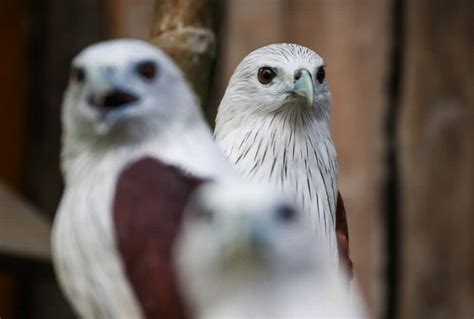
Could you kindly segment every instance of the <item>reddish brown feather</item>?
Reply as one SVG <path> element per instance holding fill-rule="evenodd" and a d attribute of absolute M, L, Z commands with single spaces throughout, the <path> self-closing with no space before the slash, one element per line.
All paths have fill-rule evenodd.
<path fill-rule="evenodd" d="M 164 164 L 154 158 L 143 158 L 125 168 L 118 180 L 113 206 L 113 211 L 118 247 L 124 262 L 128 279 L 141 305 L 146 318 L 186 318 L 187 314 L 177 286 L 175 270 L 172 260 L 172 247 L 181 223 L 184 206 L 191 192 L 205 180 L 187 175 L 176 167 Z"/>
<path fill-rule="evenodd" d="M 353 279 L 353 265 L 352 261 L 350 257 L 349 242 L 349 238 L 348 227 L 345 208 L 340 192 L 338 192 L 337 204 L 336 213 L 336 232 L 338 244 L 339 252 L 339 258 L 342 266 L 346 268 L 349 275 L 349 279 Z"/>

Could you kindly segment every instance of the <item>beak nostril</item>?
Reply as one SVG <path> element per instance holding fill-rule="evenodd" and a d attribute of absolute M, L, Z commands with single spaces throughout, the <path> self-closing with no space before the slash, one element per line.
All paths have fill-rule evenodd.
<path fill-rule="evenodd" d="M 295 72 L 294 79 L 297 80 L 302 76 L 302 70 L 299 70 Z"/>

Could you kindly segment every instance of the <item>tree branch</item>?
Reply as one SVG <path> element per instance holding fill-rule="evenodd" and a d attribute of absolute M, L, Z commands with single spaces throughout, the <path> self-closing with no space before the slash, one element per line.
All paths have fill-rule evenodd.
<path fill-rule="evenodd" d="M 222 7 L 222 0 L 157 0 L 155 6 L 155 13 L 152 30 L 151 42 L 162 49 L 173 58 L 183 71 L 200 99 L 201 103 L 206 103 L 209 92 L 210 86 L 216 54 L 216 36 L 219 14 Z"/>

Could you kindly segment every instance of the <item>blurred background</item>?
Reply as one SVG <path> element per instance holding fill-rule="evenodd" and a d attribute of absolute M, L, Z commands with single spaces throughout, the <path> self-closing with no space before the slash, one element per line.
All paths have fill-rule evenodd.
<path fill-rule="evenodd" d="M 272 42 L 294 42 L 313 49 L 326 59 L 328 77 L 333 95 L 332 131 L 339 158 L 341 191 L 345 200 L 350 232 L 351 248 L 355 271 L 373 318 L 470 318 L 474 316 L 474 49 L 474 0 L 226 0 L 221 7 L 212 8 L 212 27 L 217 33 L 217 61 L 214 68 L 206 66 L 212 77 L 210 88 L 200 88 L 203 107 L 212 125 L 217 106 L 232 72 L 241 59 L 252 50 Z M 156 0 L 1 0 L 0 5 L 0 151 L 0 318 L 73 318 L 56 284 L 50 263 L 49 232 L 62 188 L 59 164 L 61 95 L 67 81 L 70 59 L 86 45 L 108 38 L 133 37 L 149 40 L 156 36 L 163 17 L 199 2 L 211 7 L 220 1 L 204 0 L 177 0 L 173 2 Z M 163 3 L 174 3 L 163 8 Z"/>

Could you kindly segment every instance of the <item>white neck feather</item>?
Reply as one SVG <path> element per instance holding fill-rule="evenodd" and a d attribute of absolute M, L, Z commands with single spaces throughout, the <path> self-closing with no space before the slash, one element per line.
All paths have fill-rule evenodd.
<path fill-rule="evenodd" d="M 337 261 L 337 248 L 335 234 L 335 214 L 337 194 L 337 162 L 336 153 L 330 135 L 327 117 L 320 117 L 308 111 L 294 108 L 286 108 L 270 114 L 253 114 L 239 118 L 221 113 L 217 120 L 216 130 L 215 134 L 224 153 L 237 168 L 243 176 L 248 178 L 252 181 L 269 184 L 296 202 L 307 214 L 320 238 L 327 241 L 333 252 L 334 257 Z"/>

